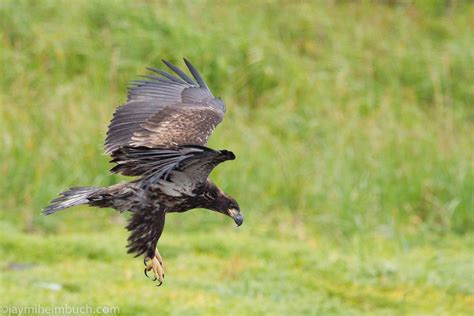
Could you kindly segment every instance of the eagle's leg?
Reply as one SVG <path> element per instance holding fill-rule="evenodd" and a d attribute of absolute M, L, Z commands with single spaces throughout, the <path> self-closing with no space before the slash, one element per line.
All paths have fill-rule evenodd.
<path fill-rule="evenodd" d="M 163 269 L 164 267 L 163 260 L 159 252 L 158 248 L 156 248 L 155 252 L 155 256 L 158 260 L 160 264 L 162 267 Z"/>
<path fill-rule="evenodd" d="M 155 278 L 154 281 L 158 280 L 159 282 L 158 286 L 159 286 L 163 283 L 164 279 L 164 271 L 163 260 L 157 248 L 153 257 L 154 258 L 145 257 L 144 264 L 145 262 L 146 267 L 144 271 L 145 274 L 148 278 L 148 276 L 147 272 L 152 270 L 154 274 Z"/>

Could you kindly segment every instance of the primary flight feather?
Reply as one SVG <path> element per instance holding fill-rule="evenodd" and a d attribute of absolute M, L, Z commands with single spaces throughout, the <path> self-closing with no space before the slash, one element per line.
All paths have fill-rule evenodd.
<path fill-rule="evenodd" d="M 243 223 L 243 218 L 236 200 L 219 189 L 208 177 L 212 170 L 219 164 L 227 160 L 232 160 L 236 158 L 232 151 L 211 149 L 205 146 L 209 137 L 215 128 L 223 119 L 226 109 L 222 100 L 214 97 L 199 73 L 188 61 L 183 59 L 194 80 L 180 69 L 167 61 L 162 61 L 174 74 L 159 69 L 147 68 L 155 74 L 142 76 L 145 79 L 132 81 L 129 87 L 127 102 L 116 109 L 108 129 L 104 147 L 106 153 L 111 155 L 114 166 L 111 171 L 125 175 L 139 177 L 133 181 L 102 188 L 92 187 L 74 187 L 64 192 L 42 211 L 47 215 L 74 206 L 84 204 L 100 207 L 109 207 L 121 211 L 129 211 L 133 213 L 126 228 L 131 232 L 128 241 L 128 252 L 133 253 L 137 256 L 144 255 L 146 264 L 145 273 L 152 271 L 156 280 L 162 285 L 164 274 L 162 258 L 156 246 L 164 227 L 165 215 L 172 212 L 184 212 L 194 208 L 204 208 L 219 212 L 231 217 L 239 227 Z"/>

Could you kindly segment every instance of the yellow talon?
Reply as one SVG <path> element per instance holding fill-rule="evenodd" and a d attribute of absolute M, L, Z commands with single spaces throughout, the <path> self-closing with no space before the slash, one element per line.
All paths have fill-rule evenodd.
<path fill-rule="evenodd" d="M 147 271 L 153 271 L 155 277 L 154 281 L 158 280 L 159 282 L 158 286 L 159 286 L 163 283 L 164 279 L 164 270 L 163 261 L 161 256 L 158 251 L 157 249 L 153 258 L 147 258 L 145 259 L 146 267 L 144 271 L 145 275 L 148 277 Z"/>

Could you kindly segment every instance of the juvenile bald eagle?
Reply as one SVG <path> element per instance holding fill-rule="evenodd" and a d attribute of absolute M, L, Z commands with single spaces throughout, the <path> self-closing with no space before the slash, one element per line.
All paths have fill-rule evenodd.
<path fill-rule="evenodd" d="M 236 200 L 219 189 L 208 177 L 213 168 L 224 161 L 235 159 L 234 153 L 226 150 L 213 150 L 205 146 L 210 135 L 216 126 L 222 121 L 226 108 L 221 99 L 214 97 L 198 72 L 185 58 L 184 60 L 194 80 L 173 64 L 163 61 L 175 74 L 171 74 L 155 68 L 147 68 L 155 74 L 142 76 L 146 79 L 133 81 L 128 90 L 128 102 L 116 109 L 108 129 L 105 145 L 105 152 L 111 155 L 114 166 L 110 171 L 127 176 L 139 177 L 131 182 L 116 184 L 106 188 L 91 187 L 75 187 L 63 192 L 42 211 L 46 215 L 74 206 L 85 204 L 92 206 L 113 208 L 121 212 L 126 211 L 133 212 L 126 229 L 130 231 L 128 241 L 128 252 L 137 256 L 144 255 L 145 275 L 151 270 L 154 274 L 154 280 L 162 284 L 164 276 L 163 261 L 157 247 L 157 243 L 163 231 L 166 213 L 183 212 L 196 208 L 204 208 L 230 216 L 239 227 L 243 223 L 243 218 Z"/>

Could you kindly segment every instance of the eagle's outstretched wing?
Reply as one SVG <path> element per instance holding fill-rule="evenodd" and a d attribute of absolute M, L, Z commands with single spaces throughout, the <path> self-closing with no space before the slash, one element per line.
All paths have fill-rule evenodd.
<path fill-rule="evenodd" d="M 186 191 L 190 192 L 203 184 L 214 167 L 227 160 L 231 160 L 235 159 L 235 155 L 231 152 L 226 150 L 214 150 L 203 146 L 189 145 L 185 145 L 172 148 L 159 148 L 137 147 L 126 146 L 120 148 L 112 153 L 113 161 L 117 165 L 110 171 L 119 173 L 129 176 L 142 176 L 145 184 L 155 182 L 161 179 L 165 179 L 176 177 L 175 182 L 182 184 Z"/>
<path fill-rule="evenodd" d="M 215 126 L 222 121 L 225 111 L 225 104 L 219 99 L 214 97 L 198 72 L 185 58 L 184 60 L 194 79 L 193 80 L 181 70 L 167 61 L 163 61 L 176 75 L 170 74 L 159 69 L 149 68 L 153 72 L 162 76 L 149 75 L 145 76 L 146 80 L 137 80 L 132 82 L 128 92 L 128 102 L 117 108 L 110 123 L 105 142 L 105 151 L 110 154 L 122 146 L 144 146 L 151 147 L 185 145 L 191 144 L 200 145 L 205 145 Z"/>

